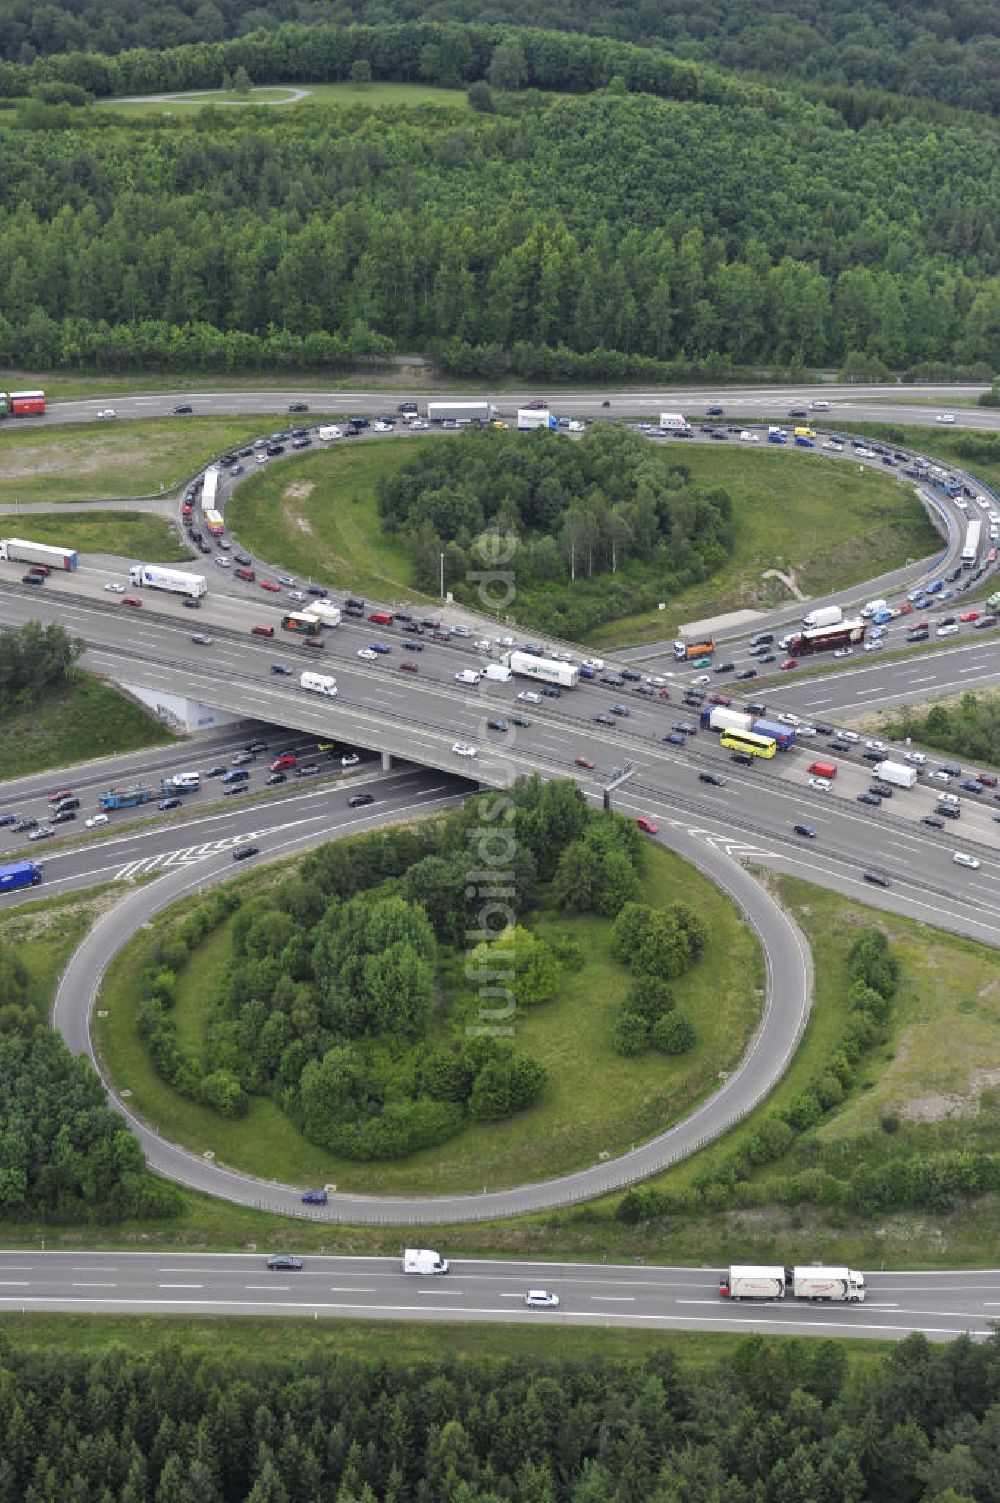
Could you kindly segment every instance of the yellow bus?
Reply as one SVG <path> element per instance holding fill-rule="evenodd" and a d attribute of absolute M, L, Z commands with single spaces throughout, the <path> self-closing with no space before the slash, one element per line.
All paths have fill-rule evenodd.
<path fill-rule="evenodd" d="M 743 752 L 757 757 L 772 758 L 776 755 L 777 743 L 774 738 L 758 734 L 751 731 L 743 731 L 735 728 L 725 730 L 720 739 L 720 745 L 729 750 Z"/>

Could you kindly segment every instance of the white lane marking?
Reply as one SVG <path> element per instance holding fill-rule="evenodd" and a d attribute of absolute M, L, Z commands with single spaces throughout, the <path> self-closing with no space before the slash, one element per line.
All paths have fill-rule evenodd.
<path fill-rule="evenodd" d="M 28 1287 L 31 1281 L 29 1280 L 0 1280 L 0 1287 Z"/>
<path fill-rule="evenodd" d="M 369 1288 L 349 1286 L 330 1286 L 330 1292 L 361 1293 L 371 1294 L 381 1292 L 376 1288 Z"/>
<path fill-rule="evenodd" d="M 591 1298 L 596 1301 L 613 1302 L 635 1302 L 635 1296 L 630 1296 L 591 1295 Z"/>
<path fill-rule="evenodd" d="M 87 1282 L 79 1281 L 73 1283 L 72 1287 L 77 1288 L 116 1288 L 117 1284 L 113 1282 Z"/>
<path fill-rule="evenodd" d="M 205 1287 L 203 1284 L 161 1284 L 157 1286 L 161 1289 L 188 1289 L 199 1290 Z"/>

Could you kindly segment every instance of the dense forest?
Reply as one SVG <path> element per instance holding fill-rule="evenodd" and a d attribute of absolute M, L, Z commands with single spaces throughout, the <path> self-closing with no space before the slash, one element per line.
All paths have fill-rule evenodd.
<path fill-rule="evenodd" d="M 899 93 L 994 114 L 1000 101 L 1000 60 L 996 46 L 1000 17 L 996 3 L 969 4 L 964 0 L 911 0 L 860 6 L 857 0 L 838 0 L 804 13 L 786 0 L 765 0 L 751 8 L 732 0 L 701 8 L 687 1 L 557 0 L 443 0 L 286 0 L 274 7 L 257 0 L 175 0 L 161 5 L 142 0 L 111 9 L 95 0 L 32 5 L 29 0 L 2 0 L 0 7 L 0 57 L 29 65 L 36 56 L 75 51 L 116 54 L 126 49 L 159 49 L 273 32 L 285 22 L 326 23 L 471 22 L 595 34 L 667 50 L 675 55 L 776 79 Z M 470 73 L 452 65 L 442 81 L 469 82 Z"/>
<path fill-rule="evenodd" d="M 552 880 L 555 906 L 568 913 L 624 914 L 629 962 L 638 977 L 665 982 L 683 974 L 702 952 L 707 937 L 698 919 L 681 905 L 663 917 L 638 904 L 643 847 L 631 821 L 591 811 L 576 785 L 519 780 L 507 795 L 474 798 L 439 823 L 394 829 L 321 848 L 304 860 L 300 869 L 249 895 L 232 888 L 209 894 L 162 934 L 139 978 L 139 1030 L 156 1070 L 174 1089 L 233 1119 L 246 1113 L 251 1095 L 271 1095 L 309 1141 L 355 1161 L 386 1160 L 441 1143 L 472 1121 L 496 1121 L 533 1105 L 546 1087 L 546 1069 L 512 1043 L 516 1010 L 543 1004 L 554 996 L 564 970 L 582 965 L 579 948 L 568 935 L 542 941 L 524 922 L 543 884 Z M 184 1051 L 172 1013 L 192 950 L 230 916 L 230 959 L 206 1014 L 202 1052 Z M 502 880 L 512 921 L 486 925 L 480 917 L 484 827 L 514 846 Z M 691 1045 L 694 1029 L 674 1011 L 669 993 L 645 989 L 645 1045 L 678 1054 Z M 588 874 L 586 882 L 569 879 L 574 867 Z M 656 1034 L 651 1025 L 670 1014 Z"/>
<path fill-rule="evenodd" d="M 548 1358 L 444 1360 L 415 1364 L 361 1362 L 336 1353 L 336 1324 L 327 1351 L 315 1356 L 272 1361 L 200 1355 L 171 1345 L 144 1357 L 117 1345 L 97 1355 L 5 1345 L 0 1360 L 0 1498 L 8 1503 L 446 1503 L 997 1503 L 1000 1442 L 1000 1339 L 932 1344 L 918 1334 L 905 1339 L 882 1362 L 851 1371 L 848 1341 L 746 1338 L 724 1359 L 684 1368 L 668 1349 L 629 1362 Z"/>
<path fill-rule="evenodd" d="M 379 509 L 385 531 L 404 536 L 422 588 L 434 590 L 443 551 L 446 581 L 458 598 L 481 604 L 477 582 L 484 562 L 481 534 L 488 528 L 517 543 L 509 566 L 516 578 L 520 610 L 543 627 L 574 639 L 598 623 L 647 606 L 711 575 L 725 563 L 732 546 L 731 498 L 725 490 L 697 488 L 683 463 L 653 447 L 635 431 L 597 422 L 573 445 L 546 429 L 527 435 L 489 429 L 464 433 L 455 443 L 427 445 L 410 463 L 379 483 Z"/>
<path fill-rule="evenodd" d="M 667 376 L 673 370 L 834 364 L 851 370 L 967 365 L 992 375 L 1000 329 L 1000 245 L 993 208 L 1000 196 L 1000 158 L 969 125 L 908 119 L 872 121 L 860 131 L 825 106 L 736 84 L 716 92 L 694 72 L 671 85 L 694 99 L 600 93 L 551 99 L 535 95 L 513 111 L 291 109 L 131 121 L 35 100 L 0 115 L 4 169 L 0 195 L 0 364 L 33 368 L 168 369 L 322 368 L 415 348 L 433 352 L 444 370 L 488 380 L 510 369 L 526 376 Z M 170 67 L 148 54 L 153 69 L 177 88 L 198 84 L 198 49 L 190 49 Z M 304 31 L 298 38 L 301 66 L 322 52 Z M 572 67 L 569 45 L 552 70 Z"/>

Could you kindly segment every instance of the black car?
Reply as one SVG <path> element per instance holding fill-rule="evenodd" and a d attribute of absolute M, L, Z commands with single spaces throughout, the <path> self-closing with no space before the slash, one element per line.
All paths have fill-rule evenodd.
<path fill-rule="evenodd" d="M 945 804 L 939 804 L 935 806 L 935 813 L 940 816 L 954 820 L 961 818 L 961 809 L 959 805 Z"/>
<path fill-rule="evenodd" d="M 239 552 L 234 552 L 233 556 L 236 563 L 242 566 L 249 566 L 252 561 L 250 556 Z"/>
<path fill-rule="evenodd" d="M 595 723 L 605 727 L 615 727 L 616 721 L 611 715 L 599 714 L 594 717 Z"/>
<path fill-rule="evenodd" d="M 788 415 L 788 419 L 808 419 L 808 411 L 804 408 L 794 408 L 789 410 Z"/>
<path fill-rule="evenodd" d="M 686 744 L 686 738 L 683 734 L 673 731 L 671 731 L 662 738 L 664 742 L 677 746 Z"/>
<path fill-rule="evenodd" d="M 921 817 L 920 823 L 931 828 L 938 829 L 944 828 L 943 820 L 937 817 L 930 815 Z M 995 816 L 995 818 L 1000 819 L 1000 816 Z"/>
<path fill-rule="evenodd" d="M 628 706 L 620 703 L 615 703 L 610 708 L 611 714 L 621 717 L 628 717 L 630 713 Z"/>
<path fill-rule="evenodd" d="M 950 777 L 961 777 L 962 771 L 961 767 L 954 764 L 939 764 L 938 771 L 946 774 Z"/>
<path fill-rule="evenodd" d="M 270 457 L 276 457 L 283 454 L 285 450 L 284 444 L 278 443 L 269 443 L 266 447 L 265 452 Z"/>
<path fill-rule="evenodd" d="M 878 871 L 873 870 L 864 872 L 863 879 L 867 882 L 885 888 L 890 887 L 890 881 L 887 875 Z"/>
<path fill-rule="evenodd" d="M 699 781 L 719 787 L 725 786 L 726 779 L 722 776 L 712 772 L 702 771 L 698 773 Z"/>
<path fill-rule="evenodd" d="M 441 630 L 441 620 L 434 618 L 421 618 L 420 623 L 421 626 L 431 630 Z"/>
<path fill-rule="evenodd" d="M 827 743 L 829 749 L 841 752 L 849 752 L 852 748 L 852 743 L 838 739 L 833 739 Z"/>
<path fill-rule="evenodd" d="M 556 686 L 550 685 L 541 686 L 540 692 L 546 697 L 551 698 L 561 697 L 561 689 Z"/>
<path fill-rule="evenodd" d="M 415 635 L 422 635 L 422 628 L 408 617 L 401 628 L 402 632 Z M 347 606 L 345 609 L 352 610 L 357 608 Z M 397 617 L 397 620 L 401 618 Z"/>
<path fill-rule="evenodd" d="M 375 802 L 374 796 L 370 793 L 359 793 L 350 797 L 348 801 L 348 807 L 353 808 L 366 806 Z"/>
<path fill-rule="evenodd" d="M 827 735 L 831 736 L 835 734 L 835 727 L 824 723 L 814 722 L 814 728 L 819 735 Z"/>
<path fill-rule="evenodd" d="M 233 851 L 233 859 L 239 861 L 248 859 L 259 853 L 259 846 L 252 844 L 243 844 L 235 847 Z"/>
<path fill-rule="evenodd" d="M 419 642 L 406 641 L 402 645 L 403 649 L 413 652 L 422 652 L 424 649 L 424 645 Z"/>
<path fill-rule="evenodd" d="M 610 686 L 621 687 L 624 683 L 624 678 L 619 674 L 611 673 L 601 676 L 600 682 Z"/>
<path fill-rule="evenodd" d="M 713 670 L 715 674 L 720 674 L 733 671 L 735 668 L 735 663 L 731 661 L 727 661 L 716 665 Z"/>
<path fill-rule="evenodd" d="M 773 643 L 774 637 L 772 632 L 762 632 L 754 635 L 750 640 L 751 647 L 756 647 L 767 644 Z"/>
<path fill-rule="evenodd" d="M 711 434 L 710 437 L 714 440 L 728 441 L 729 434 L 719 429 L 714 429 Z"/>
<path fill-rule="evenodd" d="M 641 674 L 636 670 L 624 667 L 621 671 L 621 677 L 628 681 L 637 682 L 641 680 Z"/>
<path fill-rule="evenodd" d="M 241 782 L 225 786 L 223 790 L 225 796 L 234 796 L 247 793 L 251 790 L 248 782 Z"/>
<path fill-rule="evenodd" d="M 526 728 L 530 727 L 532 723 L 530 719 L 518 714 L 511 714 L 509 717 L 509 722 L 514 725 L 522 728 Z"/>
<path fill-rule="evenodd" d="M 268 1270 L 289 1271 L 300 1271 L 303 1267 L 303 1260 L 296 1256 L 285 1254 L 275 1254 L 267 1257 L 266 1266 Z"/>
<path fill-rule="evenodd" d="M 864 804 L 877 807 L 881 805 L 882 800 L 878 795 L 867 792 L 856 795 L 856 800 Z"/>
<path fill-rule="evenodd" d="M 507 723 L 504 720 L 496 718 L 489 718 L 486 723 L 487 729 L 503 733 L 507 733 L 508 729 Z"/>
<path fill-rule="evenodd" d="M 753 766 L 754 758 L 750 753 L 739 751 L 734 751 L 731 755 L 731 760 L 740 765 L 747 767 Z"/>
<path fill-rule="evenodd" d="M 766 714 L 766 705 L 759 702 L 748 702 L 743 708 L 745 713 L 757 716 L 762 716 Z"/>
<path fill-rule="evenodd" d="M 797 823 L 793 825 L 793 832 L 805 838 L 816 838 L 816 830 L 812 827 L 803 823 Z"/>
<path fill-rule="evenodd" d="M 17 816 L 9 813 L 0 814 L 0 828 L 11 826 L 15 826 L 17 822 Z"/>
<path fill-rule="evenodd" d="M 882 799 L 891 798 L 893 795 L 893 790 L 890 786 L 879 783 L 870 784 L 868 791 Z"/>
<path fill-rule="evenodd" d="M 862 759 L 870 762 L 877 763 L 885 760 L 885 752 L 876 750 L 867 749 L 862 752 Z"/>
<path fill-rule="evenodd" d="M 207 770 L 205 776 L 210 778 L 225 775 L 228 770 L 226 766 L 219 764 L 213 766 Z"/>
<path fill-rule="evenodd" d="M 258 739 L 244 744 L 244 750 L 254 755 L 268 750 L 268 744 Z"/>
<path fill-rule="evenodd" d="M 271 664 L 271 670 L 272 674 L 286 676 L 291 675 L 293 671 L 291 667 L 285 663 L 280 662 Z"/>
<path fill-rule="evenodd" d="M 768 651 L 761 655 L 759 659 L 760 663 L 773 663 L 776 659 L 776 655 L 772 652 Z"/>
<path fill-rule="evenodd" d="M 173 415 L 189 415 L 193 413 L 193 407 L 189 404 L 179 404 L 172 409 Z"/>
<path fill-rule="evenodd" d="M 757 676 L 757 670 L 754 668 L 746 668 L 739 671 L 736 675 L 737 679 L 742 680 L 750 679 Z"/>
<path fill-rule="evenodd" d="M 646 697 L 655 696 L 656 692 L 651 685 L 641 683 L 634 686 L 632 692 Z"/>
<path fill-rule="evenodd" d="M 21 833 L 38 828 L 38 820 L 33 817 L 27 817 L 18 821 L 13 827 L 14 833 Z"/>
<path fill-rule="evenodd" d="M 287 782 L 287 774 L 281 771 L 270 773 L 266 780 L 266 786 L 271 786 L 281 784 Z"/>
<path fill-rule="evenodd" d="M 696 728 L 690 721 L 682 721 L 674 724 L 672 728 L 674 731 L 682 733 L 687 736 L 696 734 Z"/>
<path fill-rule="evenodd" d="M 288 405 L 288 412 L 293 413 L 308 412 L 309 408 L 308 404 L 304 402 L 293 402 Z"/>

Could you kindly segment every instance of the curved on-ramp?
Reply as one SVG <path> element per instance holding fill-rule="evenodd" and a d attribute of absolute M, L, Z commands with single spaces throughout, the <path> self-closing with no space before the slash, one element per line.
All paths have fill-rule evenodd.
<path fill-rule="evenodd" d="M 304 1207 L 300 1190 L 230 1170 L 165 1139 L 133 1113 L 106 1078 L 90 1034 L 90 1018 L 108 965 L 137 930 L 170 905 L 234 874 L 229 854 L 168 873 L 123 899 L 97 921 L 69 961 L 57 988 L 52 1022 L 73 1052 L 88 1054 L 101 1075 L 110 1101 L 138 1136 L 151 1168 L 166 1178 L 202 1192 L 263 1211 L 331 1222 L 396 1225 L 453 1223 L 498 1219 L 565 1206 L 628 1186 L 683 1159 L 739 1122 L 765 1098 L 787 1068 L 808 1018 L 812 987 L 811 954 L 802 932 L 772 896 L 707 832 L 673 827 L 665 843 L 699 867 L 734 899 L 761 942 L 767 969 L 762 1017 L 740 1065 L 687 1118 L 621 1156 L 550 1180 L 482 1193 L 399 1198 L 334 1191 L 324 1208 Z M 272 856 L 296 855 L 320 841 L 313 835 L 289 838 Z"/>

